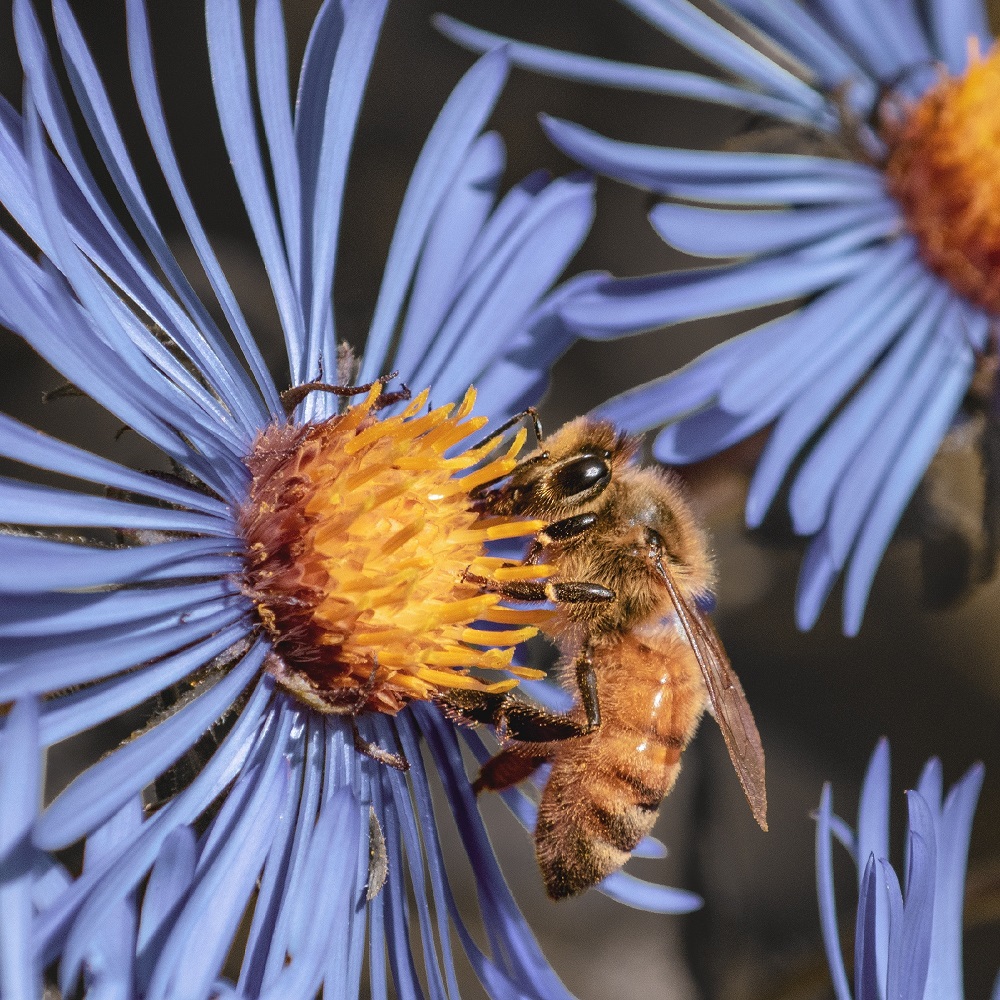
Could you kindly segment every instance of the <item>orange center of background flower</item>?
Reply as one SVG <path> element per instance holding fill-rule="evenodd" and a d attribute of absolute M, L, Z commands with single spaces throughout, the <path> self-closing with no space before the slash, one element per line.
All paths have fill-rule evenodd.
<path fill-rule="evenodd" d="M 886 115 L 882 129 L 891 149 L 886 168 L 890 191 L 902 205 L 908 226 L 918 240 L 924 261 L 954 288 L 990 312 L 1000 312 L 1000 47 L 994 46 L 985 59 L 971 40 L 969 65 L 964 77 L 943 76 L 914 104 L 905 108 L 897 120 Z"/>
<path fill-rule="evenodd" d="M 446 458 L 446 454 L 486 424 L 486 417 L 469 417 L 476 395 L 471 388 L 458 408 L 451 404 L 417 416 L 427 401 L 426 390 L 397 415 L 378 419 L 372 410 L 382 386 L 375 386 L 364 402 L 315 426 L 274 425 L 261 433 L 247 462 L 253 477 L 250 496 L 241 513 L 241 525 L 249 550 L 245 585 L 276 648 L 270 668 L 280 683 L 302 701 L 325 713 L 351 713 L 361 708 L 394 714 L 411 699 L 427 700 L 448 687 L 501 692 L 516 686 L 518 677 L 543 677 L 540 671 L 512 666 L 513 646 L 535 635 L 545 610 L 502 608 L 500 597 L 464 580 L 466 571 L 493 580 L 538 579 L 551 572 L 547 567 L 513 565 L 485 554 L 487 540 L 534 535 L 544 522 L 509 518 L 483 518 L 470 511 L 469 490 L 511 472 L 527 435 L 522 428 L 505 454 L 475 469 L 496 446 L 496 441 Z M 491 683 L 476 677 L 472 669 L 513 673 Z M 496 630 L 483 625 L 520 626 Z"/>

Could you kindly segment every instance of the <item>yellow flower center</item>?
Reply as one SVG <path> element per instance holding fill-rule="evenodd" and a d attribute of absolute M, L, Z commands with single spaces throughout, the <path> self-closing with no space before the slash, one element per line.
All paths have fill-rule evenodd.
<path fill-rule="evenodd" d="M 394 714 L 411 699 L 427 700 L 448 687 L 502 692 L 541 672 L 512 666 L 513 646 L 535 635 L 544 610 L 503 608 L 500 597 L 466 581 L 467 573 L 499 581 L 543 578 L 547 567 L 512 565 L 486 554 L 486 541 L 535 534 L 544 522 L 510 518 L 483 518 L 470 511 L 469 490 L 511 472 L 527 435 L 523 428 L 503 455 L 478 467 L 496 447 L 496 441 L 445 457 L 486 423 L 486 417 L 469 417 L 476 397 L 472 388 L 457 408 L 452 404 L 418 415 L 428 399 L 425 390 L 400 413 L 380 420 L 374 411 L 382 386 L 376 385 L 361 404 L 314 426 L 272 425 L 259 435 L 247 463 L 254 479 L 240 521 L 248 552 L 245 585 L 275 646 L 270 669 L 282 686 L 319 711 L 342 714 L 367 709 Z M 471 671 L 506 672 L 501 679 L 483 680 Z"/>
<path fill-rule="evenodd" d="M 983 59 L 974 40 L 970 40 L 969 66 L 963 77 L 951 77 L 945 73 L 915 104 L 903 109 L 897 120 L 885 115 L 882 129 L 891 149 L 886 168 L 890 190 L 903 207 L 909 228 L 917 238 L 925 262 L 957 290 L 990 312 L 1000 312 L 1000 48 L 996 44 Z"/>

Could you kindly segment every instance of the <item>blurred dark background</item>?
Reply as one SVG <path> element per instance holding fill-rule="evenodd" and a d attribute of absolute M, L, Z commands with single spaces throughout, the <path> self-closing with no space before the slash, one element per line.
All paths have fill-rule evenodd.
<path fill-rule="evenodd" d="M 986 784 L 974 828 L 966 951 L 967 997 L 986 997 L 1000 956 L 1000 834 L 1000 654 L 997 586 L 989 583 L 945 610 L 928 611 L 921 600 L 919 540 L 909 531 L 891 548 L 876 580 L 861 636 L 850 641 L 840 634 L 840 595 L 835 592 L 814 631 L 801 635 L 793 624 L 794 585 L 802 550 L 778 516 L 763 532 L 748 534 L 741 521 L 749 453 L 744 448 L 692 472 L 691 489 L 713 532 L 719 574 L 718 625 L 756 715 L 767 754 L 771 833 L 760 834 L 747 810 L 715 725 L 709 720 L 685 757 L 684 774 L 662 811 L 658 834 L 671 848 L 666 862 L 632 862 L 635 873 L 702 893 L 706 908 L 691 917 L 663 917 L 632 912 L 596 894 L 555 907 L 541 891 L 529 839 L 494 801 L 484 804 L 506 873 L 547 952 L 569 987 L 583 998 L 822 997 L 831 992 L 820 948 L 813 861 L 813 810 L 825 779 L 833 782 L 837 809 L 852 822 L 866 760 L 880 735 L 891 739 L 894 783 L 893 847 L 902 862 L 903 796 L 929 755 L 941 755 L 949 783 L 976 760 L 986 761 Z M 677 68 L 706 68 L 611 0 L 397 0 L 391 3 L 355 146 L 339 256 L 335 303 L 340 333 L 360 347 L 375 300 L 386 250 L 408 175 L 434 117 L 472 57 L 434 33 L 429 18 L 437 9 L 486 28 L 569 50 Z M 200 2 L 151 3 L 160 80 L 182 166 L 208 231 L 275 370 L 280 371 L 280 337 L 261 264 L 229 173 L 212 103 Z M 744 116 L 692 103 L 567 84 L 515 71 L 493 121 L 509 146 L 507 186 L 541 165 L 561 174 L 573 166 L 546 142 L 535 117 L 541 110 L 625 139 L 693 147 L 715 147 L 748 127 Z M 551 428 L 639 382 L 671 371 L 722 339 L 766 317 L 763 313 L 688 324 L 622 341 L 578 344 L 557 367 L 542 417 Z M 51 433 L 140 468 L 163 463 L 135 434 L 116 438 L 117 422 L 84 399 L 42 403 L 42 393 L 63 381 L 16 338 L 0 331 L 0 406 Z M 642 192 L 601 180 L 597 224 L 572 270 L 606 269 L 622 276 L 692 265 L 662 243 L 645 220 L 651 200 Z M 150 197 L 182 263 L 192 263 L 130 100 L 121 3 L 74 4 L 110 88 Z M 958 505 L 974 521 L 982 501 L 977 464 L 961 440 L 952 447 L 945 472 Z M 11 101 L 19 102 L 20 70 L 7 17 L 0 20 L 0 84 Z M 286 4 L 294 60 L 300 55 L 316 3 Z M 844 863 L 839 870 L 843 924 L 853 940 L 853 869 Z M 50 780 L 59 786 L 87 749 L 82 743 L 53 758 Z"/>

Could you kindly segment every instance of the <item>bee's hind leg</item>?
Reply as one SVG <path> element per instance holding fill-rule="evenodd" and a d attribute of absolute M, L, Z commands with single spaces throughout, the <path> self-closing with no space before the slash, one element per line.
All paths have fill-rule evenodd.
<path fill-rule="evenodd" d="M 539 767 L 549 759 L 548 754 L 533 754 L 520 747 L 504 749 L 481 766 L 480 772 L 472 786 L 474 793 L 478 795 L 482 791 L 502 791 L 515 785 L 529 777 Z"/>
<path fill-rule="evenodd" d="M 600 712 L 596 700 L 596 683 L 593 679 L 593 669 L 588 657 L 588 666 L 583 668 L 584 680 L 580 688 L 588 721 L 582 723 L 569 714 L 552 712 L 506 693 L 500 694 L 479 691 L 457 690 L 437 696 L 436 700 L 446 715 L 453 721 L 469 725 L 481 724 L 494 725 L 501 739 L 507 738 L 526 743 L 553 742 L 586 735 L 600 726 Z M 582 673 L 578 667 L 578 678 Z"/>

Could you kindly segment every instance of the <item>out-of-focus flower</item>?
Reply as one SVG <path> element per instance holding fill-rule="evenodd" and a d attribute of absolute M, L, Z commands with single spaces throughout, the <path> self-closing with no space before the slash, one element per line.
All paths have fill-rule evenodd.
<path fill-rule="evenodd" d="M 1 705 L 15 701 L 2 738 L 50 746 L 173 691 L 175 704 L 132 739 L 80 774 L 31 824 L 34 846 L 51 852 L 86 838 L 83 872 L 71 885 L 49 877 L 29 909 L 26 878 L 5 872 L 2 953 L 9 996 L 27 995 L 32 970 L 57 961 L 62 991 L 150 997 L 357 997 L 365 964 L 372 996 L 401 995 L 457 996 L 453 934 L 490 996 L 566 997 L 505 886 L 475 804 L 454 730 L 428 699 L 451 686 L 506 689 L 534 671 L 512 665 L 513 646 L 533 633 L 531 610 L 512 611 L 464 580 L 463 570 L 494 571 L 483 542 L 531 531 L 531 522 L 473 527 L 466 496 L 473 484 L 510 468 L 523 436 L 485 466 L 489 448 L 458 448 L 491 417 L 504 418 L 539 397 L 552 363 L 573 338 L 556 311 L 574 283 L 549 291 L 590 229 L 594 195 L 589 178 L 531 176 L 497 201 L 505 147 L 484 127 L 508 72 L 501 52 L 481 58 L 455 88 L 427 139 L 405 194 L 357 381 L 373 385 L 350 404 L 307 383 L 355 378 L 351 357 L 336 346 L 332 292 L 339 223 L 352 136 L 386 5 L 384 0 L 326 0 L 312 29 L 293 102 L 280 0 L 256 4 L 251 74 L 238 0 L 207 0 L 207 35 L 217 110 L 232 167 L 274 295 L 296 392 L 280 395 L 185 187 L 165 125 L 144 0 L 126 2 L 129 62 L 139 108 L 164 180 L 226 322 L 220 329 L 187 280 L 152 214 L 91 54 L 67 0 L 53 0 L 56 37 L 75 106 L 61 93 L 46 36 L 29 1 L 16 0 L 13 12 L 25 79 L 23 116 L 0 102 L 0 198 L 39 254 L 0 234 L 0 318 L 77 387 L 167 453 L 177 475 L 138 473 L 0 416 L 0 455 L 111 489 L 103 496 L 0 480 Z M 472 939 L 453 899 L 436 828 L 433 784 L 440 784 L 471 864 L 488 950 Z M 3 778 L 2 847 L 24 843 L 29 801 L 39 797 L 35 778 Z M 121 223 L 104 197 L 73 128 L 78 112 L 130 219 Z M 192 749 L 204 757 L 200 771 L 162 804 L 140 798 Z M 432 386 L 437 407 L 422 414 L 427 392 L 408 402 L 377 379 L 392 367 L 412 386 Z M 690 907 L 690 897 L 643 889 L 637 902 L 662 909 Z M 104 546 L 62 534 L 78 529 L 114 529 L 121 542 Z M 404 763 L 408 773 L 377 762 L 357 748 Z M 236 975 L 235 983 L 222 974 L 236 939 Z M 29 920 L 34 957 L 22 964 Z"/>
<path fill-rule="evenodd" d="M 863 786 L 856 830 L 833 813 L 831 788 L 825 785 L 817 815 L 817 882 L 823 938 L 837 1000 L 850 1000 L 851 992 L 840 944 L 833 880 L 833 841 L 838 840 L 850 854 L 859 871 L 854 970 L 856 1000 L 878 1000 L 881 996 L 908 1000 L 961 1000 L 963 994 L 962 924 L 967 860 L 971 827 L 984 772 L 981 763 L 974 766 L 944 795 L 941 763 L 935 758 L 927 763 L 915 790 L 907 791 L 908 827 L 902 886 L 889 857 L 890 772 L 888 743 L 883 739 L 873 753 Z"/>
<path fill-rule="evenodd" d="M 564 78 L 729 105 L 772 123 L 749 136 L 743 149 L 704 151 L 655 147 L 612 140 L 565 121 L 544 119 L 545 130 L 560 148 L 591 169 L 673 198 L 704 204 L 659 203 L 649 217 L 662 238 L 690 254 L 740 260 L 714 267 L 599 284 L 568 302 L 561 315 L 590 337 L 614 337 L 675 322 L 804 298 L 806 304 L 709 352 L 676 375 L 647 384 L 606 403 L 598 412 L 637 432 L 668 423 L 654 443 L 655 456 L 668 463 L 696 462 L 774 424 L 751 484 L 746 511 L 748 525 L 759 526 L 783 483 L 790 479 L 789 507 L 795 531 L 812 537 L 796 597 L 799 627 L 811 627 L 838 575 L 845 569 L 844 629 L 858 632 L 874 575 L 899 518 L 954 418 L 972 381 L 977 356 L 988 352 L 1000 285 L 1000 100 L 1000 50 L 992 46 L 981 0 L 875 0 L 867 5 L 848 0 L 726 0 L 716 5 L 716 20 L 685 0 L 621 0 L 637 14 L 719 67 L 734 83 L 691 73 L 611 62 L 514 42 L 506 49 L 514 63 Z M 474 49 L 486 50 L 508 40 L 441 18 L 444 33 Z"/>

